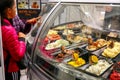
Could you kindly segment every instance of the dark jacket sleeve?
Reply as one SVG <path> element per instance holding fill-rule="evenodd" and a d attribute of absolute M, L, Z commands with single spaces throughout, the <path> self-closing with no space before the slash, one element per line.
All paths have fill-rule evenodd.
<path fill-rule="evenodd" d="M 26 34 L 30 31 L 31 28 L 31 24 L 26 23 L 26 20 L 24 19 L 20 19 L 20 18 L 17 14 L 17 17 L 16 15 L 14 19 L 13 17 L 13 25 L 17 32 L 22 32 Z"/>
<path fill-rule="evenodd" d="M 27 32 L 28 34 L 31 29 L 31 24 L 25 23 L 25 27 L 23 31 L 23 33 L 27 34 Z"/>
<path fill-rule="evenodd" d="M 20 31 L 26 34 L 30 32 L 29 31 L 31 30 L 31 24 L 26 22 L 28 20 L 24 19 L 21 19 L 21 21 L 25 24 L 24 28 L 21 27 Z M 20 19 L 20 18 L 19 17 L 19 19 Z"/>

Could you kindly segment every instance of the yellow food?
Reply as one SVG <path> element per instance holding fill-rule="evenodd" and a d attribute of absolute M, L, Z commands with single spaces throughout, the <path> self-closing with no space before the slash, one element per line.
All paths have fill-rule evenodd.
<path fill-rule="evenodd" d="M 98 60 L 97 56 L 93 55 L 91 57 L 91 62 L 93 63 L 97 63 L 98 61 Z"/>
<path fill-rule="evenodd" d="M 81 58 L 78 58 L 76 62 L 76 64 L 80 65 L 81 63 L 81 65 L 85 64 L 85 60 Z"/>
<path fill-rule="evenodd" d="M 73 53 L 73 59 L 76 61 L 79 57 L 78 53 Z"/>
<path fill-rule="evenodd" d="M 48 37 L 50 35 L 54 35 L 52 34 L 57 35 L 58 33 L 58 31 L 54 30 L 49 30 L 48 35 L 47 33 Z"/>
<path fill-rule="evenodd" d="M 79 67 L 85 64 L 86 63 L 84 59 L 80 58 L 78 58 L 77 61 L 69 61 L 68 64 L 74 67 Z"/>
<path fill-rule="evenodd" d="M 114 42 L 114 47 L 113 48 L 109 48 L 109 47 L 104 50 L 102 54 L 102 55 L 106 57 L 113 58 L 119 54 L 120 52 L 120 43 L 116 42 Z"/>
<path fill-rule="evenodd" d="M 97 47 L 92 45 L 88 45 L 87 48 L 89 50 L 96 50 L 97 48 Z"/>

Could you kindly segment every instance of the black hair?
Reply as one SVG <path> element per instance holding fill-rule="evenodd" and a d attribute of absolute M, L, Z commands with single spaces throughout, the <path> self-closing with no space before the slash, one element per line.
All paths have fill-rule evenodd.
<path fill-rule="evenodd" d="M 3 17 L 7 16 L 6 15 L 5 11 L 7 8 L 11 8 L 14 4 L 14 0 L 0 0 L 0 13 L 3 21 Z"/>
<path fill-rule="evenodd" d="M 4 14 L 4 10 L 8 9 L 6 8 L 11 8 L 14 4 L 14 0 L 0 0 L 0 12 L 2 16 Z"/>

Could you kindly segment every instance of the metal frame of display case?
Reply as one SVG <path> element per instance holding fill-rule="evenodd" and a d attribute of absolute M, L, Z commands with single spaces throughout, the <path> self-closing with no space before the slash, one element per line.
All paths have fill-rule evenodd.
<path fill-rule="evenodd" d="M 64 7 L 60 5 L 62 4 L 66 4 L 70 5 L 73 4 L 78 5 L 76 4 L 85 3 L 83 4 L 87 3 L 104 4 L 109 4 L 113 3 L 117 5 L 120 5 L 120 2 L 118 1 L 114 2 L 116 1 L 111 2 L 113 1 L 108 2 L 96 1 L 97 2 L 91 1 L 92 2 L 80 1 L 76 1 L 73 3 L 70 2 L 72 1 L 61 1 L 63 2 L 58 2 L 54 7 L 49 13 L 46 18 L 45 18 L 43 22 L 38 30 L 38 32 L 36 36 L 33 44 L 31 50 L 32 48 L 31 56 L 32 58 L 30 59 L 32 59 L 30 64 L 28 65 L 30 65 L 29 70 L 30 68 L 29 72 L 30 70 L 29 74 L 30 73 L 34 72 L 37 77 L 38 75 L 38 79 L 40 80 L 44 80 L 39 78 L 41 77 L 39 77 L 40 75 L 44 76 L 44 79 L 46 80 L 69 80 L 67 79 L 72 80 L 104 80 L 104 78 L 100 77 L 90 76 L 92 75 L 87 74 L 80 70 L 77 70 L 73 68 L 69 67 L 66 65 L 62 63 L 59 64 L 55 62 L 48 58 L 42 56 L 38 56 L 39 61 L 38 59 L 38 61 L 40 64 L 44 64 L 45 63 L 49 65 L 50 65 L 50 70 L 46 71 L 48 70 L 44 69 L 46 67 L 42 67 L 42 68 L 38 66 L 35 62 L 35 58 L 33 57 L 37 56 L 35 54 L 39 52 L 36 52 L 37 41 L 38 41 L 40 36 L 41 40 L 46 35 L 48 30 L 49 30 L 52 25 L 53 24 L 49 24 L 55 19 L 55 17 L 60 11 L 58 10 L 62 10 Z M 64 76 L 63 78 L 65 79 L 59 78 L 61 77 L 59 76 L 63 74 Z M 54 72 L 53 74 L 49 73 L 49 71 L 53 71 Z M 55 5 L 56 1 L 54 3 L 54 0 L 49 2 L 53 2 Z M 58 74 L 59 74 L 59 75 L 55 75 L 55 73 Z M 53 67 L 52 68 L 51 66 L 55 66 Z M 61 72 L 61 74 L 58 73 Z M 40 65 L 42 66 L 44 65 Z M 31 70 L 33 71 L 30 71 Z M 46 76 L 46 79 L 45 78 Z"/>
<path fill-rule="evenodd" d="M 0 28 L 0 80 L 5 80 L 5 76 L 4 67 L 4 62 L 3 51 L 2 40 L 1 27 Z M 0 27 L 1 25 L 1 14 L 0 16 Z"/>

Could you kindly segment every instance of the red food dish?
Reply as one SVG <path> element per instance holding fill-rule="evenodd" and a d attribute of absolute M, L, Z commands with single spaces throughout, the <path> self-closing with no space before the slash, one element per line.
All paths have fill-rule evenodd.
<path fill-rule="evenodd" d="M 118 63 L 115 63 L 113 67 L 113 71 L 111 75 L 110 76 L 110 80 L 120 80 L 120 62 L 116 62 Z"/>
<path fill-rule="evenodd" d="M 110 80 L 120 80 L 120 73 L 119 73 L 115 71 L 114 70 L 110 76 Z"/>

